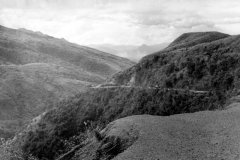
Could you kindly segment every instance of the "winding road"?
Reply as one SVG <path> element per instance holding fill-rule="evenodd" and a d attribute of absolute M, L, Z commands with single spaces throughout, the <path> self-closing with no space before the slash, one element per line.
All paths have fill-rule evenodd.
<path fill-rule="evenodd" d="M 145 89 L 166 89 L 170 91 L 170 90 L 175 91 L 187 91 L 198 94 L 202 94 L 209 93 L 209 91 L 192 90 L 186 89 L 172 88 L 168 88 L 152 87 L 148 87 L 132 86 L 128 86 L 124 85 L 118 86 L 105 86 L 97 85 L 99 86 L 94 86 L 90 88 L 97 89 L 116 88 L 130 88 Z"/>

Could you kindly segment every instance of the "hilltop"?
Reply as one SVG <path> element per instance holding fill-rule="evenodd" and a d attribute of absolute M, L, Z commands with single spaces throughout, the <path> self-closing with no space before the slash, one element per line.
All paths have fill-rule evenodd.
<path fill-rule="evenodd" d="M 203 43 L 207 43 L 221 39 L 225 38 L 230 36 L 230 35 L 218 32 L 191 32 L 189 33 L 185 33 L 180 36 L 169 45 L 168 48 L 175 48 L 173 49 L 179 48 L 183 48 L 190 47 L 196 45 L 202 44 Z"/>

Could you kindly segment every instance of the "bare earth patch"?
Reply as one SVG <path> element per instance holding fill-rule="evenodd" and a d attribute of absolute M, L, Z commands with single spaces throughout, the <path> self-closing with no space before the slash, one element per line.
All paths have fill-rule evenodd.
<path fill-rule="evenodd" d="M 166 117 L 143 115 L 126 117 L 113 122 L 102 132 L 104 133 L 107 129 L 108 136 L 113 135 L 119 137 L 123 137 L 127 135 L 126 133 L 131 133 L 136 134 L 136 138 L 132 145 L 112 159 L 119 160 L 158 160 L 194 160 L 232 160 L 240 158 L 240 104 L 239 104 L 226 110 L 220 111 L 206 111 L 189 114 L 183 114 Z M 100 145 L 94 147 L 99 149 Z M 87 155 L 84 159 L 89 159 Z"/>

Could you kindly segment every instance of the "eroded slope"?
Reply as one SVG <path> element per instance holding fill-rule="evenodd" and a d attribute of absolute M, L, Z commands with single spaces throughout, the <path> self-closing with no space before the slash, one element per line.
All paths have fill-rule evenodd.
<path fill-rule="evenodd" d="M 184 114 L 167 117 L 161 117 L 145 115 L 128 117 L 123 119 L 120 119 L 113 123 L 115 128 L 120 128 L 125 132 L 132 129 L 127 126 L 134 126 L 140 133 L 135 143 L 125 151 L 113 159 L 118 160 L 137 160 L 141 159 L 148 160 L 158 159 L 165 160 L 176 160 L 181 159 L 190 160 L 194 159 L 199 160 L 215 160 L 224 159 L 228 160 L 239 159 L 240 152 L 239 147 L 240 143 L 239 139 L 240 135 L 240 107 L 239 103 L 238 105 L 230 109 L 222 111 L 211 111 L 199 112 L 191 114 Z"/>

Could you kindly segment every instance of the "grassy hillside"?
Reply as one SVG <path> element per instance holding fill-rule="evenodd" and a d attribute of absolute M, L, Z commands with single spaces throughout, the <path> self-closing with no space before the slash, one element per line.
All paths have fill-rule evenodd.
<path fill-rule="evenodd" d="M 52 37 L 44 34 L 23 29 L 16 30 L 0 26 L 0 129 L 3 130 L 15 132 L 27 121 L 47 110 L 55 103 L 61 100 L 74 95 L 85 90 L 89 86 L 99 84 L 116 72 L 123 70 L 133 65 L 133 62 L 126 59 L 122 58 L 90 48 L 71 43 L 65 40 Z"/>
<path fill-rule="evenodd" d="M 126 59 L 122 58 L 106 53 L 90 48 L 71 43 L 63 39 L 59 39 L 46 35 L 40 33 L 27 30 L 23 29 L 17 30 L 6 28 L 0 25 L 0 36 L 1 34 L 0 43 L 0 54 L 1 60 L 3 64 L 17 64 L 40 63 L 51 63 L 58 64 L 73 65 L 77 67 L 82 70 L 86 71 L 94 75 L 96 74 L 104 79 L 108 76 L 117 72 L 118 71 L 125 69 L 134 63 Z"/>

